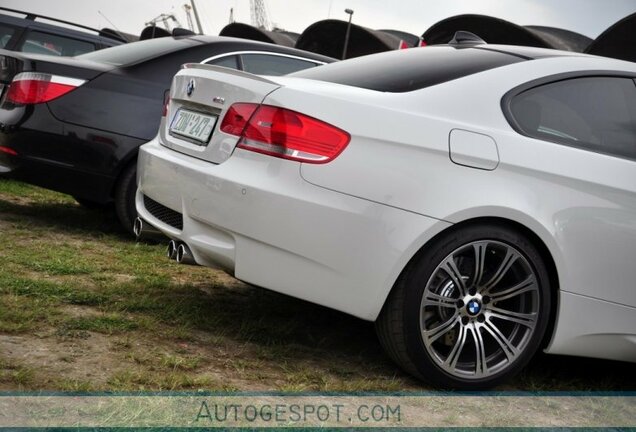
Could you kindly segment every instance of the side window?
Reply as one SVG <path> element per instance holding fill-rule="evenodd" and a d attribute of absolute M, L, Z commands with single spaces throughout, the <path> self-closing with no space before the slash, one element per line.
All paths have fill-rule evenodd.
<path fill-rule="evenodd" d="M 219 66 L 225 67 L 233 69 L 240 69 L 240 68 L 238 64 L 238 59 L 236 55 L 231 55 L 233 56 L 228 56 L 219 58 L 211 61 L 206 62 L 206 64 L 214 65 Z"/>
<path fill-rule="evenodd" d="M 15 31 L 16 30 L 12 27 L 6 26 L 7 25 L 0 24 L 0 48 L 5 48 Z"/>
<path fill-rule="evenodd" d="M 530 89 L 514 97 L 510 105 L 511 113 L 522 133 L 532 137 L 593 151 L 636 160 L 636 85 L 632 79 L 616 77 L 584 77 L 555 82 Z"/>
<path fill-rule="evenodd" d="M 62 56 L 73 56 L 95 51 L 96 47 L 93 43 L 37 31 L 30 31 L 27 35 L 25 40 L 19 50 L 23 52 Z"/>
<path fill-rule="evenodd" d="M 240 56 L 243 62 L 243 68 L 247 72 L 259 75 L 271 75 L 276 76 L 283 75 L 317 66 L 318 64 L 310 61 L 282 56 L 265 54 L 245 54 Z"/>

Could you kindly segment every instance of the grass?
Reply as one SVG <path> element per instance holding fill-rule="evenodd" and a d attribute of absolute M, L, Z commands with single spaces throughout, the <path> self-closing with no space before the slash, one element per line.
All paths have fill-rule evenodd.
<path fill-rule="evenodd" d="M 411 379 L 388 360 L 375 337 L 373 325 L 329 309 L 242 284 L 213 269 L 178 265 L 165 258 L 164 245 L 136 243 L 120 230 L 113 214 L 107 211 L 89 211 L 76 204 L 73 198 L 0 177 L 0 232 L 4 246 L 0 251 L 0 349 L 0 390 L 31 389 L 80 391 L 101 390 L 161 390 L 204 389 L 208 390 L 367 391 L 427 390 L 425 386 Z M 527 390 L 635 390 L 636 380 L 628 364 L 560 357 L 538 356 L 520 377 L 502 389 Z"/>
<path fill-rule="evenodd" d="M 35 373 L 33 369 L 6 359 L 0 358 L 0 383 L 7 383 L 13 386 L 18 390 L 22 390 L 31 386 L 34 382 Z"/>
<path fill-rule="evenodd" d="M 107 314 L 109 315 L 71 318 L 64 321 L 59 328 L 60 330 L 73 331 L 95 332 L 109 334 L 121 333 L 133 330 L 139 328 L 139 324 L 131 319 L 124 318 L 116 314 Z"/>

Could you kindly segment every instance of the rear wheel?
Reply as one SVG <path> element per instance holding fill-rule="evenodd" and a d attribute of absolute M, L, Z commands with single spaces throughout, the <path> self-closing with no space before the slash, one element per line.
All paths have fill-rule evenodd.
<path fill-rule="evenodd" d="M 470 390 L 492 387 L 516 374 L 524 367 L 538 349 L 545 333 L 550 312 L 550 285 L 548 273 L 538 251 L 530 241 L 513 229 L 492 224 L 482 224 L 460 228 L 448 233 L 429 246 L 414 259 L 398 280 L 376 324 L 381 342 L 391 357 L 407 371 L 425 380 L 444 387 Z"/>
<path fill-rule="evenodd" d="M 136 181 L 137 165 L 135 161 L 124 169 L 117 183 L 115 190 L 115 208 L 116 214 L 121 224 L 125 230 L 134 235 L 133 227 L 137 214 L 135 203 L 135 198 L 137 185 Z"/>

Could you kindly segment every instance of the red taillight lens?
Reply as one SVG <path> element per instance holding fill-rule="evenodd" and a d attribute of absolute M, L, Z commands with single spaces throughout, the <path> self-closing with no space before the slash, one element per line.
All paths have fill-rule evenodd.
<path fill-rule="evenodd" d="M 12 156 L 17 156 L 18 154 L 16 151 L 8 147 L 2 146 L 0 146 L 0 152 L 8 154 Z"/>
<path fill-rule="evenodd" d="M 250 104 L 236 104 L 231 107 L 223 121 L 221 131 L 242 137 L 236 147 L 248 150 L 286 159 L 309 163 L 326 163 L 332 160 L 342 152 L 350 141 L 350 134 L 336 127 L 324 122 L 297 112 L 273 106 Z"/>
<path fill-rule="evenodd" d="M 250 103 L 234 103 L 229 109 L 223 119 L 220 129 L 221 131 L 232 135 L 241 136 L 249 119 L 255 112 L 259 105 Z"/>
<path fill-rule="evenodd" d="M 13 80 L 6 95 L 7 100 L 15 104 L 37 104 L 51 101 L 73 90 L 83 84 L 85 80 L 63 77 L 44 73 L 24 72 L 16 75 Z"/>

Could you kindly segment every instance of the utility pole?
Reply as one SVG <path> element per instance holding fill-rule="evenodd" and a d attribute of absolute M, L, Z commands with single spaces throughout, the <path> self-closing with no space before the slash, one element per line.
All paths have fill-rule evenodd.
<path fill-rule="evenodd" d="M 342 56 L 343 61 L 346 58 L 349 40 L 350 36 L 350 32 L 352 20 L 352 16 L 354 12 L 352 9 L 345 9 L 345 13 L 349 14 L 349 19 L 346 31 Z"/>
<path fill-rule="evenodd" d="M 192 9 L 194 14 L 195 20 L 197 24 L 198 30 L 198 34 L 203 34 L 203 31 L 201 23 L 196 6 L 194 0 L 189 0 L 191 1 Z"/>

